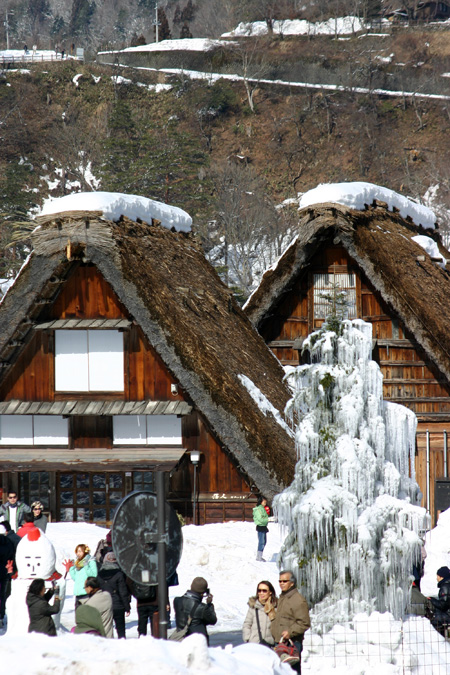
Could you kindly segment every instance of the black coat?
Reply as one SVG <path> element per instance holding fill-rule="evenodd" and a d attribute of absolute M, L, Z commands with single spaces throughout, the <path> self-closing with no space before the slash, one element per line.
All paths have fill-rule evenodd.
<path fill-rule="evenodd" d="M 99 571 L 98 576 L 99 582 L 102 590 L 109 592 L 112 598 L 113 607 L 113 611 L 130 611 L 130 598 L 126 584 L 126 578 L 124 573 L 119 568 L 106 569 L 104 567 Z"/>
<path fill-rule="evenodd" d="M 450 578 L 442 579 L 438 584 L 439 592 L 438 599 L 430 598 L 432 604 L 435 609 L 442 613 L 448 613 L 450 618 Z"/>
<path fill-rule="evenodd" d="M 189 615 L 192 615 L 192 621 L 186 634 L 189 635 L 195 633 L 199 633 L 204 635 L 208 641 L 208 634 L 206 628 L 207 625 L 215 625 L 217 621 L 213 603 L 202 603 L 202 595 L 189 590 L 182 596 L 174 599 L 174 603 L 176 626 L 179 630 L 184 628 L 187 624 Z"/>
<path fill-rule="evenodd" d="M 15 551 L 14 546 L 10 539 L 6 535 L 0 534 L 0 580 L 4 581 L 10 576 L 6 569 L 6 565 L 9 560 L 14 560 L 15 556 Z"/>
<path fill-rule="evenodd" d="M 11 541 L 14 547 L 14 552 L 16 551 L 18 543 L 21 541 L 21 537 L 18 535 L 12 530 L 10 530 L 5 536 Z"/>
<path fill-rule="evenodd" d="M 48 600 L 53 596 L 53 591 L 49 590 L 43 597 L 28 592 L 26 599 L 30 619 L 30 623 L 28 628 L 28 632 L 33 632 L 42 633 L 51 636 L 56 636 L 56 629 L 51 615 L 58 613 L 60 608 L 60 599 L 55 599 L 53 606 L 49 605 Z"/>

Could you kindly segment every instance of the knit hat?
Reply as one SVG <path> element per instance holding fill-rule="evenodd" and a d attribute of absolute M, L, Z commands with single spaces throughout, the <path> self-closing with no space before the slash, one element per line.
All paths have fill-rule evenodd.
<path fill-rule="evenodd" d="M 31 509 L 38 508 L 41 510 L 45 509 L 44 508 L 43 504 L 40 501 L 36 501 L 31 504 Z"/>
<path fill-rule="evenodd" d="M 443 578 L 444 579 L 450 578 L 450 570 L 447 566 L 443 566 L 437 570 L 437 575 Z"/>
<path fill-rule="evenodd" d="M 118 566 L 116 555 L 111 551 L 106 553 L 103 560 L 101 567 L 102 571 L 103 570 L 119 569 L 119 564 Z"/>
<path fill-rule="evenodd" d="M 190 590 L 197 593 L 202 594 L 206 592 L 208 587 L 207 581 L 202 577 L 195 577 L 191 584 L 191 588 Z"/>

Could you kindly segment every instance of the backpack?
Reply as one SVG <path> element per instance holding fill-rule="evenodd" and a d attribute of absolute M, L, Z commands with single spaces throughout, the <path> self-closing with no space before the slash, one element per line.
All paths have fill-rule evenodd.
<path fill-rule="evenodd" d="M 152 602 L 156 600 L 157 596 L 157 586 L 150 586 L 132 581 L 130 588 L 132 594 L 137 600 L 142 601 L 148 601 Z"/>

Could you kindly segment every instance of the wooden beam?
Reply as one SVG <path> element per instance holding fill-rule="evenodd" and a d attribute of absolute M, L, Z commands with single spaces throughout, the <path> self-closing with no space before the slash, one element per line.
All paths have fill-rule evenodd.
<path fill-rule="evenodd" d="M 0 472 L 13 471 L 113 471 L 145 470 L 150 471 L 170 471 L 176 466 L 186 452 L 185 448 L 177 446 L 169 446 L 167 447 L 153 447 L 141 448 L 135 447 L 100 448 L 69 450 L 65 448 L 38 448 L 34 447 L 26 448 L 0 448 Z"/>

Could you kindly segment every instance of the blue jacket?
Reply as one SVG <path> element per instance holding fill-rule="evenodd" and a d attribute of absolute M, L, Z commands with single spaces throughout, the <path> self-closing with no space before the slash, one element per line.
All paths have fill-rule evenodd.
<path fill-rule="evenodd" d="M 69 569 L 70 576 L 74 581 L 74 596 L 87 595 L 84 587 L 86 579 L 91 576 L 97 577 L 98 571 L 96 561 L 88 555 L 82 560 L 88 559 L 82 567 L 78 568 L 74 565 Z"/>

